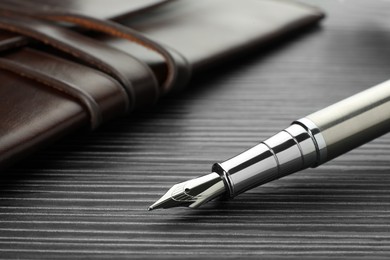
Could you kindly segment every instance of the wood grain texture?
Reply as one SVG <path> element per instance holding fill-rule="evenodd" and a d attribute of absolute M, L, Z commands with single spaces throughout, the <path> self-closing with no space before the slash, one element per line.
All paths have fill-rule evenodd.
<path fill-rule="evenodd" d="M 93 133 L 80 132 L 21 162 L 2 174 L 0 187 L 0 259 L 71 259 L 76 258 L 111 259 L 233 258 L 344 259 L 388 259 L 390 252 L 390 136 L 386 135 L 318 168 L 301 172 L 252 190 L 232 200 L 212 202 L 200 209 L 192 210 L 184 208 L 147 212 L 146 208 L 175 183 L 207 173 L 213 162 L 224 160 L 249 147 L 288 125 L 291 121 L 362 90 L 388 79 L 390 75 L 390 1 L 355 1 L 317 0 L 310 3 L 324 7 L 328 15 L 327 19 L 318 27 L 261 50 L 249 57 L 244 57 L 215 71 L 208 71 L 194 80 L 188 90 L 180 95 L 166 98 L 151 110 L 134 114 L 131 118 L 119 119 Z"/>

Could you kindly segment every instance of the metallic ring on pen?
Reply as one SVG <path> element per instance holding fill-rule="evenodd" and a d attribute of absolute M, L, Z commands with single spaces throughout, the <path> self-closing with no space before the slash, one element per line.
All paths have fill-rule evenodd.
<path fill-rule="evenodd" d="M 262 142 L 260 143 L 264 145 L 265 145 L 272 154 L 275 160 L 277 167 L 277 176 L 280 176 L 282 171 L 281 172 L 281 168 L 278 156 L 277 155 L 270 145 L 269 145 L 264 141 Z"/>
<path fill-rule="evenodd" d="M 228 197 L 232 198 L 235 196 L 234 185 L 229 173 L 224 170 L 222 166 L 218 163 L 215 163 L 212 167 L 212 172 L 214 172 L 220 175 L 223 181 L 229 192 Z"/>
<path fill-rule="evenodd" d="M 315 167 L 327 161 L 327 148 L 325 140 L 321 132 L 321 131 L 314 122 L 307 118 L 302 118 L 298 120 L 293 122 L 293 124 L 295 123 L 300 125 L 305 128 L 312 139 L 315 145 L 315 147 L 317 154 L 317 158 L 315 164 L 310 167 Z"/>

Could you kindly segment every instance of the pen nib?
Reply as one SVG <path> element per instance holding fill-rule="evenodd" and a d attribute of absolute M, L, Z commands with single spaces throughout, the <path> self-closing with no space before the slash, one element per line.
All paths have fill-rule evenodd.
<path fill-rule="evenodd" d="M 185 182 L 179 183 L 175 185 L 165 194 L 158 200 L 148 208 L 149 211 L 160 208 L 185 207 L 196 208 L 204 203 L 217 197 L 221 195 L 225 192 L 225 187 L 222 179 L 218 174 L 213 172 L 207 175 L 202 176 Z"/>

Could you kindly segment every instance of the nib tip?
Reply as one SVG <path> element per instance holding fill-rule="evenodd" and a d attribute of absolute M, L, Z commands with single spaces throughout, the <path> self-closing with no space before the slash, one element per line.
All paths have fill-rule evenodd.
<path fill-rule="evenodd" d="M 148 211 L 152 211 L 154 208 L 151 206 L 147 208 Z"/>

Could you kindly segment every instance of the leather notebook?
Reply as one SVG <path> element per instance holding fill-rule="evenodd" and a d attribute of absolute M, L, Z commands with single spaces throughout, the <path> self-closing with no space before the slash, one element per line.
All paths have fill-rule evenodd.
<path fill-rule="evenodd" d="M 84 0 L 80 1 L 66 0 L 1 0 L 0 8 L 0 167 L 4 167 L 63 136 L 83 127 L 94 129 L 113 118 L 126 115 L 137 109 L 153 105 L 160 97 L 183 89 L 191 78 L 240 54 L 257 49 L 279 37 L 315 23 L 323 17 L 323 13 L 317 8 L 282 0 L 247 0 L 243 1 L 229 0 L 178 0 L 174 1 L 152 0 Z"/>

